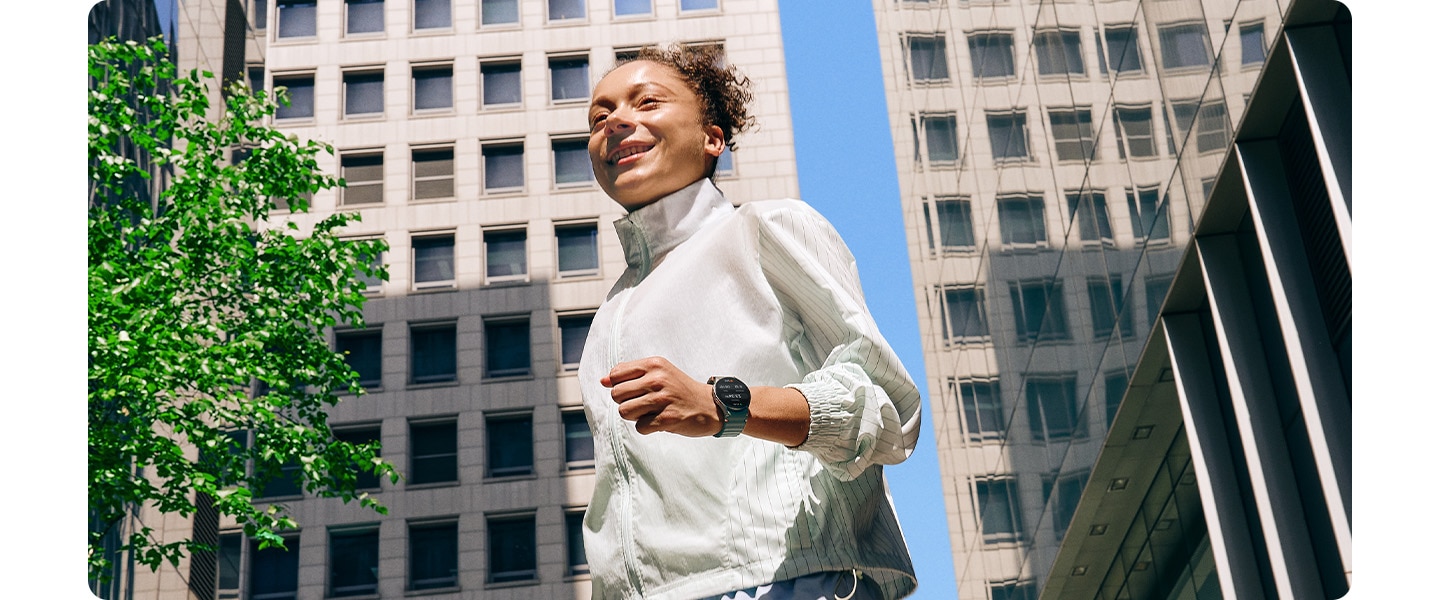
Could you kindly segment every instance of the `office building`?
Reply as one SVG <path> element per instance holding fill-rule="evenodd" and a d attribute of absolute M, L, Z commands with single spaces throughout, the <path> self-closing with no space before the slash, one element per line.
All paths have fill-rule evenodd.
<path fill-rule="evenodd" d="M 383 456 L 406 474 L 403 482 L 371 481 L 364 485 L 389 511 L 385 516 L 339 500 L 310 498 L 291 485 L 264 490 L 262 500 L 287 505 L 301 527 L 285 534 L 289 551 L 263 549 L 222 519 L 210 526 L 219 549 L 136 579 L 134 598 L 495 598 L 589 598 L 588 568 L 580 541 L 580 519 L 594 489 L 593 450 L 574 375 L 591 317 L 626 264 L 611 223 L 624 213 L 594 182 L 586 149 L 589 88 L 622 57 L 652 43 L 714 44 L 753 80 L 758 129 L 739 138 L 740 151 L 722 156 L 715 182 L 732 202 L 799 196 L 776 0 L 248 0 L 245 8 L 244 75 L 254 87 L 287 88 L 292 102 L 272 122 L 283 131 L 333 144 L 336 154 L 322 158 L 320 168 L 345 179 L 346 188 L 314 193 L 310 213 L 281 214 L 304 229 L 334 211 L 357 211 L 363 219 L 345 231 L 352 238 L 384 238 L 389 281 L 373 281 L 363 329 L 333 331 L 335 349 L 347 352 L 368 393 L 345 399 L 329 413 L 332 428 L 347 440 L 380 440 Z M 234 21 L 233 7 L 213 9 L 195 31 Z M 194 12 L 181 6 L 180 38 Z M 237 44 L 226 29 L 218 46 Z"/>
<path fill-rule="evenodd" d="M 1339 597 L 1349 580 L 1349 14 L 1333 2 L 1236 0 L 874 1 L 959 593 L 961 599 L 1107 598 L 1302 597 Z"/>

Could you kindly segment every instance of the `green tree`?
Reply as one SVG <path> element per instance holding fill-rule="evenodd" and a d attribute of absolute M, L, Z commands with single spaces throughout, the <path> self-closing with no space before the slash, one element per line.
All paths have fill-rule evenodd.
<path fill-rule="evenodd" d="M 178 74 L 160 38 L 144 43 L 107 41 L 90 47 L 89 141 L 89 444 L 90 570 L 92 579 L 105 580 L 109 564 L 100 544 L 135 506 L 150 505 L 167 514 L 193 515 L 198 497 L 207 499 L 219 514 L 233 516 L 262 547 L 284 545 L 278 532 L 298 525 L 284 507 L 256 501 L 257 493 L 276 478 L 291 478 L 309 494 L 353 500 L 384 514 L 384 507 L 355 487 L 357 475 L 369 472 L 398 481 L 398 472 L 378 457 L 378 444 L 353 444 L 336 440 L 326 425 L 326 410 L 342 391 L 362 394 L 357 375 L 327 343 L 325 329 L 340 324 L 362 327 L 363 277 L 387 277 L 376 261 L 384 242 L 344 240 L 338 233 L 359 215 L 332 214 L 305 231 L 289 220 L 270 221 L 273 202 L 284 201 L 292 211 L 305 211 L 311 193 L 344 183 L 317 170 L 316 155 L 334 152 L 327 144 L 297 139 L 264 125 L 277 103 L 237 83 L 226 89 L 223 118 L 207 122 L 209 73 Z M 118 547 L 152 570 L 191 551 L 212 549 L 196 539 L 162 540 L 141 524 Z M 144 183 L 153 176 L 147 161 L 174 175 L 157 197 Z"/>

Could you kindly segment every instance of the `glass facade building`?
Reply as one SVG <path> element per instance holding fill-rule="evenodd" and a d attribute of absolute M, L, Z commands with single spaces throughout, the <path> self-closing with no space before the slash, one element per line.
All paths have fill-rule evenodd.
<path fill-rule="evenodd" d="M 1216 598 L 1224 590 L 1276 594 L 1275 572 L 1285 572 L 1281 540 L 1307 527 L 1280 528 L 1266 550 L 1248 546 L 1250 580 L 1235 583 L 1235 539 L 1215 540 L 1221 521 L 1261 537 L 1278 500 L 1264 501 L 1264 468 L 1226 470 L 1243 491 L 1232 510 L 1214 510 L 1216 465 L 1285 458 L 1290 493 L 1269 489 L 1307 519 L 1313 539 L 1336 540 L 1301 564 L 1320 572 L 1325 585 L 1290 589 L 1342 594 L 1348 580 L 1348 437 L 1333 439 L 1339 421 L 1349 431 L 1348 100 L 1345 106 L 1345 141 L 1327 146 L 1347 159 L 1310 158 L 1252 164 L 1300 191 L 1300 173 L 1329 173 L 1316 205 L 1329 207 L 1300 227 L 1322 231 L 1300 259 L 1320 282 L 1308 287 L 1324 317 L 1309 322 L 1336 373 L 1347 373 L 1311 411 L 1282 412 L 1289 451 L 1235 453 L 1209 467 L 1192 460 L 1192 449 L 1237 446 L 1252 423 L 1234 417 L 1240 393 L 1228 389 L 1212 429 L 1196 432 L 1176 395 L 1149 394 L 1157 381 L 1173 383 L 1181 362 L 1168 363 L 1167 342 L 1191 349 L 1222 373 L 1213 320 L 1156 328 L 1171 312 L 1204 314 L 1202 299 L 1222 297 L 1184 283 L 1199 254 L 1201 224 L 1244 219 L 1247 184 L 1238 183 L 1237 125 L 1247 112 L 1266 111 L 1251 122 L 1292 123 L 1291 138 L 1317 138 L 1312 98 L 1251 103 L 1262 74 L 1293 56 L 1287 26 L 1328 32 L 1326 57 L 1348 55 L 1348 27 L 1313 25 L 1336 17 L 1333 2 L 1247 0 L 940 1 L 874 0 L 880 47 L 956 573 L 961 599 L 1108 598 Z M 1284 346 L 1279 307 L 1246 330 L 1266 332 L 1250 372 L 1265 372 L 1267 389 L 1298 389 L 1297 348 Z M 1247 246 L 1206 265 L 1252 284 L 1245 288 L 1257 305 L 1279 286 L 1260 250 Z M 1327 85 L 1347 78 L 1348 60 L 1332 63 Z M 1136 448 L 1120 459 L 1115 446 Z M 1234 487 L 1217 496 L 1235 499 Z M 1114 564 L 1091 564 L 1112 555 Z"/>

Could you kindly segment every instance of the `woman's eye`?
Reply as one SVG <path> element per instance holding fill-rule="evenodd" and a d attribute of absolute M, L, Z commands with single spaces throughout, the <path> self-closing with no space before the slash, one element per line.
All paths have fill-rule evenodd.
<path fill-rule="evenodd" d="M 606 118 L 606 115 L 599 115 L 592 118 L 590 126 L 592 130 L 599 128 L 604 122 Z"/>

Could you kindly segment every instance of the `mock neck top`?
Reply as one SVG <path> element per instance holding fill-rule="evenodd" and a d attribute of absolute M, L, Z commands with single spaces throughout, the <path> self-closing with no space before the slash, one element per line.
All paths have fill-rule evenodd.
<path fill-rule="evenodd" d="M 638 209 L 615 221 L 614 225 L 624 250 L 627 265 L 638 272 L 642 278 L 650 272 L 658 261 L 713 220 L 733 212 L 734 208 L 708 177 L 702 179 Z"/>

